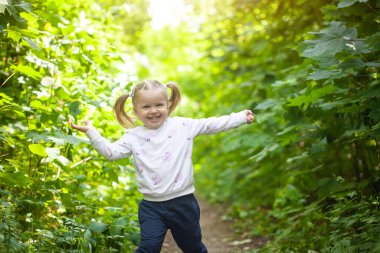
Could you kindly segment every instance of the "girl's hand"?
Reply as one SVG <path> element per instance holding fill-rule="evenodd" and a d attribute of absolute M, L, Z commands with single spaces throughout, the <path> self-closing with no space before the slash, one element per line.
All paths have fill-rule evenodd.
<path fill-rule="evenodd" d="M 250 110 L 245 110 L 247 122 L 248 124 L 252 123 L 255 119 L 253 112 Z"/>
<path fill-rule="evenodd" d="M 86 119 L 85 124 L 84 126 L 80 126 L 73 123 L 71 119 L 69 119 L 68 122 L 69 124 L 72 128 L 84 133 L 86 133 L 92 126 L 91 122 L 87 120 Z"/>

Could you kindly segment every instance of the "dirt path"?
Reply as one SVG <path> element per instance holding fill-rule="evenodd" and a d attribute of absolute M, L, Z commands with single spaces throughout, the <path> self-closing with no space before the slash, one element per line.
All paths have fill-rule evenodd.
<path fill-rule="evenodd" d="M 198 198 L 201 211 L 201 226 L 203 239 L 203 243 L 207 246 L 209 253 L 239 253 L 248 252 L 253 249 L 262 247 L 265 243 L 265 240 L 255 240 L 243 238 L 234 238 L 232 231 L 230 227 L 230 223 L 222 220 L 222 217 L 226 211 L 220 206 L 212 205 Z M 177 246 L 169 230 L 168 232 L 161 253 L 181 253 L 181 250 Z"/>

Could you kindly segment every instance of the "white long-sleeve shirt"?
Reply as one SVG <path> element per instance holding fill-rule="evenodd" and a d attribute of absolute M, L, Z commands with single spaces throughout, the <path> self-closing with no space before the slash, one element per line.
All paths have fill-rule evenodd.
<path fill-rule="evenodd" d="M 125 158 L 132 155 L 136 166 L 136 175 L 139 191 L 144 195 L 144 199 L 152 201 L 163 201 L 189 194 L 194 192 L 193 175 L 192 152 L 194 138 L 201 134 L 210 134 L 228 130 L 239 126 L 247 122 L 246 113 L 243 111 L 238 113 L 233 113 L 227 116 L 215 117 L 199 119 L 195 119 L 179 117 L 169 117 L 159 129 L 152 130 L 142 126 L 126 130 L 125 134 L 121 138 L 115 142 L 111 143 L 103 137 L 93 128 L 86 133 L 95 149 L 106 158 L 110 160 L 115 160 Z"/>

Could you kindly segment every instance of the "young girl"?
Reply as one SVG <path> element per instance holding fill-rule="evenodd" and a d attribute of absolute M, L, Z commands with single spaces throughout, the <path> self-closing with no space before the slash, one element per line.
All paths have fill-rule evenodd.
<path fill-rule="evenodd" d="M 176 84 L 170 83 L 164 85 L 154 80 L 148 80 L 137 84 L 129 94 L 125 94 L 118 98 L 114 106 L 114 110 L 119 123 L 127 129 L 122 137 L 114 143 L 110 143 L 97 132 L 88 122 L 83 126 L 76 125 L 69 119 L 71 127 L 80 131 L 86 133 L 95 149 L 109 160 L 115 160 L 125 158 L 132 155 L 136 166 L 136 176 L 139 190 L 144 196 L 139 206 L 138 214 L 141 232 L 141 241 L 138 247 L 134 252 L 139 253 L 145 252 L 156 253 L 160 252 L 167 230 L 170 229 L 177 244 L 184 253 L 206 253 L 207 249 L 201 240 L 202 236 L 199 222 L 200 214 L 198 203 L 193 194 L 194 190 L 193 177 L 192 150 L 194 138 L 201 134 L 211 134 L 237 127 L 245 123 L 251 123 L 254 119 L 253 113 L 249 110 L 245 110 L 238 113 L 233 113 L 227 116 L 197 119 L 178 117 L 169 117 L 170 113 L 175 109 L 180 100 L 180 92 Z M 124 104 L 129 97 L 132 101 L 134 114 L 144 125 L 136 127 L 133 120 L 124 110 Z M 168 95 L 168 87 L 172 91 Z"/>

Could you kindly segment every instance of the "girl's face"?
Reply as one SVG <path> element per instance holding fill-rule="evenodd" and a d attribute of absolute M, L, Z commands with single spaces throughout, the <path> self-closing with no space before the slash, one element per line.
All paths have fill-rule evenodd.
<path fill-rule="evenodd" d="M 160 128 L 163 123 L 164 123 L 168 116 L 168 101 L 167 96 L 163 90 L 158 88 L 155 88 L 147 90 L 141 90 L 136 98 L 134 105 L 134 111 L 137 117 L 143 122 L 144 126 L 150 129 L 156 129 Z"/>

